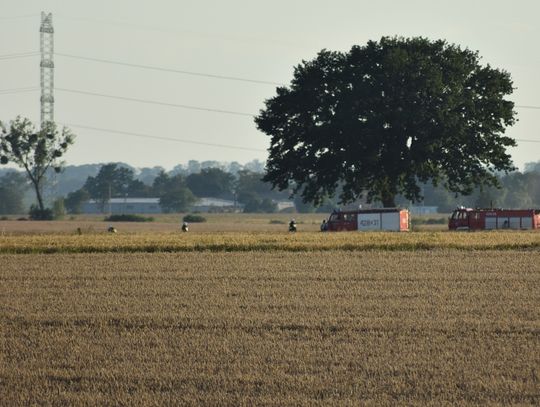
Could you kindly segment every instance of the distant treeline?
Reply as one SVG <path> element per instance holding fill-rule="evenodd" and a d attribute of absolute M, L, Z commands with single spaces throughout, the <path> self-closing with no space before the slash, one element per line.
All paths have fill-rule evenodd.
<path fill-rule="evenodd" d="M 244 205 L 248 212 L 272 212 L 276 210 L 275 201 L 289 199 L 290 191 L 273 191 L 270 185 L 261 181 L 264 171 L 264 163 L 256 160 L 243 165 L 236 162 L 222 163 L 215 161 L 200 162 L 193 160 L 184 165 L 178 165 L 168 172 L 160 166 L 138 169 L 124 163 L 94 164 L 67 166 L 61 174 L 49 174 L 44 192 L 50 207 L 66 208 L 68 212 L 75 213 L 80 211 L 82 202 L 91 198 L 105 205 L 109 198 L 122 197 L 149 197 L 160 198 L 162 207 L 169 211 L 183 211 L 200 197 L 213 197 L 233 200 Z M 406 207 L 412 205 L 437 206 L 439 212 L 449 212 L 458 205 L 473 207 L 490 207 L 521 208 L 540 207 L 540 161 L 526 164 L 525 171 L 499 175 L 501 189 L 491 188 L 477 189 L 469 196 L 456 195 L 447 191 L 441 186 L 435 187 L 429 183 L 422 185 L 423 202 L 413 203 L 398 197 L 398 205 Z M 8 169 L 0 169 L 0 214 L 25 214 L 35 198 L 22 172 Z M 303 203 L 299 197 L 294 197 L 295 205 L 298 212 L 329 212 L 340 204 L 334 199 L 328 197 L 318 209 L 309 203 Z M 357 204 L 367 204 L 362 199 Z"/>

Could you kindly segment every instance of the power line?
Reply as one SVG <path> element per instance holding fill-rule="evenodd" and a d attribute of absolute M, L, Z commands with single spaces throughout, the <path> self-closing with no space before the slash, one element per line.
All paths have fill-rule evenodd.
<path fill-rule="evenodd" d="M 139 133 L 116 130 L 76 124 L 64 123 L 65 126 L 95 131 L 124 135 L 157 140 L 162 140 L 186 144 L 190 144 L 237 150 L 257 152 L 267 152 L 267 150 L 238 146 L 204 142 L 160 136 L 155 136 L 143 133 Z M 540 142 L 540 140 L 521 140 L 519 141 Z"/>
<path fill-rule="evenodd" d="M 72 93 L 88 95 L 136 102 L 174 107 L 217 113 L 222 113 L 253 117 L 256 115 L 246 113 L 201 107 L 176 104 L 154 101 L 116 96 L 70 89 L 56 88 L 56 90 Z M 39 89 L 38 87 L 28 87 L 26 88 L 17 88 L 0 90 L 0 95 L 35 91 Z M 514 141 L 529 143 L 540 143 L 540 140 L 526 139 L 520 139 L 518 138 Z M 155 138 L 175 141 L 178 139 L 173 139 L 154 136 L 148 136 Z M 113 130 L 94 128 L 87 127 L 95 130 L 116 132 Z M 214 144 L 202 143 L 198 143 L 205 145 L 212 145 Z M 134 133 L 125 133 L 129 135 Z M 77 126 L 81 128 L 85 126 Z M 190 141 L 182 141 L 186 143 Z M 215 145 L 218 146 L 225 146 L 223 145 Z"/>
<path fill-rule="evenodd" d="M 181 104 L 177 104 L 164 102 L 155 101 L 144 99 L 133 98 L 111 95 L 104 94 L 71 89 L 59 88 L 55 88 L 55 90 L 72 93 L 108 98 L 135 102 L 149 104 L 157 105 L 180 108 L 186 109 L 219 113 L 243 116 L 252 117 L 256 115 L 249 113 L 245 113 L 241 112 L 217 109 L 194 106 Z"/>
<path fill-rule="evenodd" d="M 516 105 L 513 107 L 524 109 L 540 109 L 540 106 L 524 105 Z"/>
<path fill-rule="evenodd" d="M 285 86 L 287 84 L 271 81 L 252 79 L 239 77 L 205 73 L 153 66 L 129 63 L 104 59 L 80 56 L 71 54 L 59 53 L 55 52 L 55 55 L 68 58 L 90 61 L 130 67 L 151 70 L 176 73 L 194 76 L 205 77 L 210 78 L 245 82 L 277 86 Z M 17 53 L 0 55 L 0 60 L 9 59 L 20 58 L 39 55 L 39 52 L 26 52 L 22 53 Z M 516 105 L 513 107 L 520 109 L 529 109 L 540 110 L 540 106 L 530 105 Z"/>
<path fill-rule="evenodd" d="M 40 88 L 36 86 L 34 87 L 25 87 L 19 88 L 5 89 L 1 89 L 0 92 L 1 95 L 6 94 L 12 94 L 28 92 L 36 91 Z"/>
<path fill-rule="evenodd" d="M 172 138 L 171 137 L 157 136 L 141 133 L 130 132 L 89 126 L 76 124 L 64 123 L 65 126 L 90 130 L 110 133 L 133 136 L 152 139 L 162 140 L 183 143 L 192 144 L 215 147 L 259 152 L 266 152 L 266 150 L 259 149 L 240 146 L 202 142 L 191 140 Z"/>
<path fill-rule="evenodd" d="M 6 60 L 10 59 L 23 58 L 28 57 L 35 56 L 39 55 L 39 52 L 26 52 L 24 53 L 17 53 L 0 55 L 0 60 Z"/>
<path fill-rule="evenodd" d="M 168 68 L 138 64 L 129 63 L 104 59 L 81 56 L 56 52 L 55 55 L 70 58 L 95 62 L 111 64 L 136 68 L 165 72 L 169 72 L 187 75 L 204 77 L 217 79 L 237 81 L 261 84 L 277 86 L 283 86 L 283 84 L 276 82 L 252 79 L 239 77 L 205 73 Z"/>
<path fill-rule="evenodd" d="M 119 61 L 89 57 L 80 56 L 71 54 L 61 53 L 55 52 L 55 55 L 63 57 L 82 60 L 130 67 L 165 72 L 169 72 L 202 77 L 227 80 L 238 81 L 261 84 L 277 86 L 288 86 L 282 83 L 271 81 L 252 79 L 239 77 L 205 73 L 168 68 L 123 62 Z M 526 105 L 515 105 L 514 108 L 525 109 L 540 109 L 540 106 Z"/>
<path fill-rule="evenodd" d="M 56 88 L 56 90 L 73 93 L 110 98 L 150 104 L 162 105 L 170 107 L 176 107 L 201 111 L 213 112 L 230 114 L 254 117 L 255 115 L 247 113 L 200 107 L 186 105 L 182 105 L 162 102 L 116 96 L 61 88 Z M 0 95 L 4 95 L 30 92 L 37 91 L 39 87 L 20 87 L 22 88 L 0 89 Z M 147 136 L 153 138 L 174 141 L 178 141 L 212 146 L 225 147 L 229 147 L 225 145 L 212 144 L 208 143 L 200 143 L 192 141 L 175 139 L 170 138 L 146 135 L 139 135 L 140 137 Z M 86 128 L 101 131 L 106 131 L 124 134 L 137 135 L 137 134 L 127 132 L 123 132 L 107 129 L 103 129 L 78 125 L 73 125 L 73 126 Z M 525 143 L 540 143 L 540 140 L 526 139 L 522 139 L 516 138 L 515 141 Z M 539 107 L 530 106 L 530 108 L 537 108 Z"/>
<path fill-rule="evenodd" d="M 39 14 L 27 14 L 27 15 L 9 16 L 0 17 L 0 21 L 11 20 L 20 19 L 31 18 L 39 16 Z"/>

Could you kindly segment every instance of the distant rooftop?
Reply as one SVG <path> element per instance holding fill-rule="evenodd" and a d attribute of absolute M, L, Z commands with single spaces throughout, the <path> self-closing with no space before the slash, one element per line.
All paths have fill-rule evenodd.
<path fill-rule="evenodd" d="M 111 198 L 108 203 L 115 204 L 159 204 L 159 198 L 146 198 L 128 197 L 126 198 Z M 212 206 L 219 207 L 230 206 L 234 206 L 234 201 L 217 198 L 208 197 L 204 197 L 199 199 L 195 202 L 194 206 Z M 96 204 L 98 202 L 95 200 L 89 200 L 88 202 L 92 204 Z"/>
<path fill-rule="evenodd" d="M 230 206 L 234 206 L 234 201 L 217 198 L 207 197 L 203 197 L 198 200 L 194 205 L 195 206 L 214 206 L 219 207 Z"/>
<path fill-rule="evenodd" d="M 108 201 L 112 204 L 125 204 L 123 203 L 130 204 L 140 203 L 153 204 L 159 204 L 159 198 L 131 198 L 127 197 L 129 198 L 112 198 Z M 97 203 L 97 201 L 95 200 L 90 200 L 87 202 L 92 203 Z"/>

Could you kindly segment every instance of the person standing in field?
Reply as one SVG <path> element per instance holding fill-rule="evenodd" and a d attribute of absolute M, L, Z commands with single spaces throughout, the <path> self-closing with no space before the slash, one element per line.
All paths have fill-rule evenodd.
<path fill-rule="evenodd" d="M 328 225 L 325 218 L 324 220 L 323 218 L 323 220 L 320 226 L 320 231 L 323 232 L 327 231 L 328 229 Z"/>
<path fill-rule="evenodd" d="M 295 219 L 291 219 L 290 223 L 289 224 L 289 232 L 295 232 L 297 231 L 297 227 Z"/>

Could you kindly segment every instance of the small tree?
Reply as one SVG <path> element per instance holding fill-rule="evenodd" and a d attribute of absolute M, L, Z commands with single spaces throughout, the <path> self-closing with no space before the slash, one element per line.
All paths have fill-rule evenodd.
<path fill-rule="evenodd" d="M 67 211 L 71 214 L 77 214 L 82 213 L 82 206 L 84 202 L 91 198 L 87 191 L 83 188 L 69 193 L 65 199 L 64 204 Z"/>
<path fill-rule="evenodd" d="M 162 209 L 167 213 L 172 212 L 183 212 L 187 211 L 192 204 L 195 203 L 196 199 L 192 193 L 188 188 L 184 187 L 179 187 L 170 190 L 163 194 L 160 198 L 159 202 Z"/>
<path fill-rule="evenodd" d="M 39 131 L 35 130 L 34 126 L 29 119 L 18 117 L 7 128 L 4 123 L 0 122 L 1 131 L 0 138 L 0 164 L 7 164 L 11 161 L 24 169 L 35 191 L 39 210 L 44 212 L 45 208 L 42 191 L 46 173 L 49 168 L 53 168 L 57 172 L 61 171 L 63 164 L 60 160 L 74 140 L 74 136 L 70 130 L 64 127 L 60 132 L 54 122 L 46 122 Z"/>
<path fill-rule="evenodd" d="M 154 192 L 160 199 L 160 205 L 164 212 L 184 212 L 197 200 L 191 191 L 186 185 L 185 179 L 182 175 L 178 174 L 170 178 L 163 170 L 155 179 L 152 187 Z"/>
<path fill-rule="evenodd" d="M 59 219 L 65 216 L 66 212 L 65 204 L 63 198 L 57 198 L 53 203 L 53 208 L 52 208 L 54 219 Z"/>

